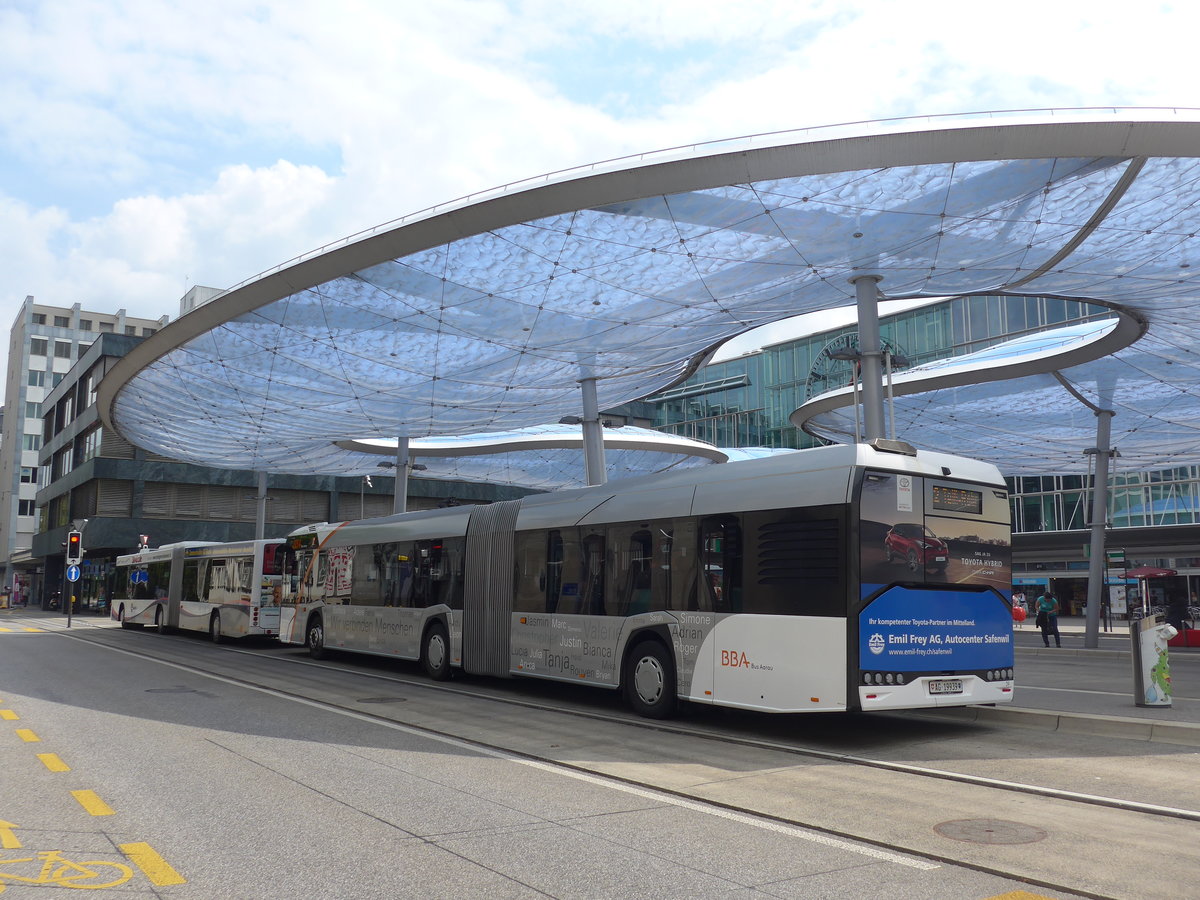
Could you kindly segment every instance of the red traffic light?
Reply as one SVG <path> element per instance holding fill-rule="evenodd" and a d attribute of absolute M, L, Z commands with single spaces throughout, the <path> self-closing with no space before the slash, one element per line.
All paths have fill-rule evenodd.
<path fill-rule="evenodd" d="M 69 565 L 76 565 L 82 560 L 82 534 L 78 531 L 70 531 L 68 535 L 66 549 L 66 560 Z"/>

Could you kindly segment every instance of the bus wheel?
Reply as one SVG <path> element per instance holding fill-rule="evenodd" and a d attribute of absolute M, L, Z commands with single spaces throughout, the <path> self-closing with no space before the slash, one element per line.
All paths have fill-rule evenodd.
<path fill-rule="evenodd" d="M 214 612 L 210 620 L 210 636 L 213 642 L 218 644 L 222 643 L 224 639 L 221 630 L 221 620 L 219 612 Z"/>
<path fill-rule="evenodd" d="M 440 622 L 436 622 L 427 629 L 424 635 L 421 659 L 424 670 L 432 679 L 440 681 L 448 680 L 451 674 L 449 641 L 445 627 Z"/>
<path fill-rule="evenodd" d="M 134 627 L 134 623 L 128 622 L 125 617 L 125 608 L 122 604 L 119 608 L 118 618 L 119 618 L 122 628 L 131 629 Z"/>
<path fill-rule="evenodd" d="M 161 607 L 156 611 L 155 620 L 155 624 L 158 634 L 163 635 L 167 633 L 168 629 L 166 623 L 166 618 Z"/>
<path fill-rule="evenodd" d="M 310 657 L 317 659 L 324 657 L 326 653 L 322 620 L 319 616 L 315 616 L 309 621 L 306 633 L 306 643 Z"/>
<path fill-rule="evenodd" d="M 673 665 L 669 652 L 658 641 L 646 640 L 637 644 L 626 660 L 624 687 L 627 700 L 636 713 L 649 718 L 664 719 L 674 714 L 676 706 L 676 696 Z"/>

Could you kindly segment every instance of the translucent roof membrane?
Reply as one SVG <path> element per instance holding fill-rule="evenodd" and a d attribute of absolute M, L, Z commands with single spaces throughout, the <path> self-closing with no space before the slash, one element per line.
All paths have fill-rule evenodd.
<path fill-rule="evenodd" d="M 786 317 L 854 303 L 853 277 L 875 273 L 887 298 L 913 298 L 984 292 L 1076 298 L 1125 310 L 1145 333 L 1114 356 L 1076 364 L 1062 374 L 1083 393 L 1118 410 L 1113 434 L 1128 465 L 1200 451 L 1200 371 L 1195 358 L 1200 319 L 1196 279 L 1200 121 L 1194 111 L 1084 112 L 986 120 L 912 123 L 723 143 L 551 178 L 532 186 L 502 190 L 395 224 L 259 276 L 173 323 L 135 349 L 101 384 L 101 414 L 128 439 L 159 454 L 210 465 L 285 472 L 331 471 L 330 443 L 350 439 L 439 436 L 505 431 L 580 413 L 579 378 L 596 378 L 601 409 L 648 395 L 681 379 L 717 345 L 747 329 Z M 1022 384 L 1000 381 L 897 401 L 905 411 L 898 434 L 911 442 L 998 461 L 1007 472 L 1079 469 L 1094 427 L 1093 414 L 1050 375 Z"/>

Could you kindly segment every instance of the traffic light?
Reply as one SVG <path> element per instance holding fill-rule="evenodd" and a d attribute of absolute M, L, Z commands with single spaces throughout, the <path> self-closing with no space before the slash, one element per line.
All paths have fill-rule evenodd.
<path fill-rule="evenodd" d="M 66 546 L 66 561 L 67 565 L 80 565 L 83 553 L 82 544 L 82 534 L 78 531 L 69 531 Z"/>

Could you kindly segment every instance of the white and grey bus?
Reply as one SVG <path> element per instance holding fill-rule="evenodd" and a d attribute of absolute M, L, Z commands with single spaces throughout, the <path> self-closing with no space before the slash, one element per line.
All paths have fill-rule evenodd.
<path fill-rule="evenodd" d="M 419 661 L 435 680 L 455 673 L 546 678 L 622 690 L 635 711 L 654 718 L 670 715 L 678 700 L 775 712 L 894 709 L 1007 702 L 1013 689 L 1009 503 L 1005 484 L 995 466 L 889 442 L 828 447 L 478 506 L 416 512 L 352 522 L 309 526 L 290 534 L 284 562 L 280 638 L 317 656 L 333 649 Z"/>
<path fill-rule="evenodd" d="M 181 543 L 118 558 L 114 576 L 112 616 L 127 626 L 154 625 L 161 631 L 176 629 L 206 632 L 216 641 L 253 635 L 278 635 L 283 545 L 278 539 L 227 543 Z"/>
<path fill-rule="evenodd" d="M 110 617 L 128 628 L 150 625 L 165 630 L 168 617 L 169 599 L 173 591 L 172 579 L 174 579 L 174 592 L 177 597 L 182 571 L 182 556 L 185 549 L 204 546 L 206 542 L 179 542 L 118 557 L 110 583 Z"/>

